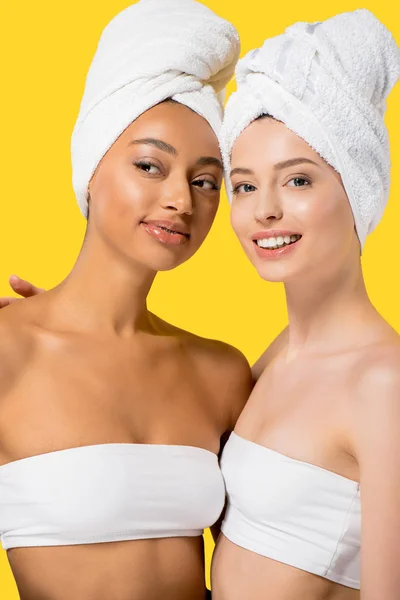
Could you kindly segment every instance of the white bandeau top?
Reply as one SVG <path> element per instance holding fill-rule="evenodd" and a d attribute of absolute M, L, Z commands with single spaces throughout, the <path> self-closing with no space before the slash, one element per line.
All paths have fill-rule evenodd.
<path fill-rule="evenodd" d="M 219 468 L 217 455 L 199 447 L 185 446 L 118 443 L 108 443 L 60 450 L 17 460 L 0 467 L 0 531 L 3 548 L 67 545 L 142 539 L 188 536 L 198 536 L 217 520 L 224 506 L 225 496 L 224 482 Z"/>
<path fill-rule="evenodd" d="M 221 532 L 233 543 L 258 554 L 320 576 L 351 588 L 360 589 L 360 539 L 361 533 L 360 488 L 358 483 L 332 472 L 311 464 L 293 459 L 232 433 L 223 451 L 221 465 L 228 497 L 228 505 Z"/>

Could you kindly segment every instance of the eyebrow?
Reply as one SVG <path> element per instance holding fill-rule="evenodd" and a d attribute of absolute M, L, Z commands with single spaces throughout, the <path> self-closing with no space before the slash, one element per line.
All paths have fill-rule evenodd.
<path fill-rule="evenodd" d="M 215 165 L 216 166 L 222 170 L 223 170 L 223 166 L 221 161 L 218 158 L 209 156 L 202 156 L 204 157 L 200 157 L 196 162 L 196 165 L 201 166 Z"/>
<path fill-rule="evenodd" d="M 176 148 L 166 142 L 159 139 L 153 138 L 142 138 L 144 139 L 132 140 L 128 145 L 150 145 L 173 156 L 177 156 L 178 152 Z M 223 166 L 221 161 L 218 158 L 209 156 L 202 156 L 196 161 L 196 165 L 203 166 L 214 165 L 223 170 Z"/>
<path fill-rule="evenodd" d="M 275 170 L 280 170 L 288 167 L 295 166 L 304 163 L 312 164 L 318 167 L 320 166 L 315 162 L 310 159 L 303 157 L 299 157 L 297 158 L 291 159 L 277 163 L 273 166 Z"/>
<path fill-rule="evenodd" d="M 254 171 L 250 170 L 252 169 L 242 168 L 234 168 L 230 173 L 230 177 L 231 177 L 236 174 L 249 175 L 250 175 L 254 174 Z"/>
<path fill-rule="evenodd" d="M 307 158 L 303 157 L 297 157 L 299 158 L 290 159 L 275 164 L 273 168 L 276 170 L 281 170 L 289 167 L 294 166 L 305 163 L 311 164 L 320 167 L 317 163 Z M 236 174 L 247 175 L 252 175 L 255 173 L 251 169 L 245 168 L 234 168 L 230 173 L 230 177 Z"/>
<path fill-rule="evenodd" d="M 142 138 L 144 139 L 132 140 L 128 145 L 150 145 L 162 151 L 174 156 L 178 156 L 178 151 L 171 145 L 159 139 L 153 138 Z"/>

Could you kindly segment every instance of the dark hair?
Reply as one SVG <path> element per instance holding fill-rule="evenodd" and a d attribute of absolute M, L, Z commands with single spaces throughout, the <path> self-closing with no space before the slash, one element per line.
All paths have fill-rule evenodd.
<path fill-rule="evenodd" d="M 274 118 L 273 116 L 267 113 L 264 113 L 260 115 L 254 120 L 260 120 L 266 118 Z"/>

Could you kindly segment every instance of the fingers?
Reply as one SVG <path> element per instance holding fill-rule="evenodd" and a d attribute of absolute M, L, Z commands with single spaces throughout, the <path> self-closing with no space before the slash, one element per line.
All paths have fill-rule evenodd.
<path fill-rule="evenodd" d="M 13 274 L 9 279 L 10 285 L 15 292 L 21 296 L 25 298 L 31 297 L 39 294 L 45 291 L 43 289 L 35 286 L 29 282 Z"/>
<path fill-rule="evenodd" d="M 13 297 L 3 297 L 1 298 L 0 299 L 0 309 L 5 307 L 20 299 Z"/>
<path fill-rule="evenodd" d="M 32 297 L 41 293 L 45 291 L 44 290 L 33 285 L 29 282 L 20 278 L 16 275 L 12 275 L 9 279 L 10 285 L 14 292 L 15 292 L 24 298 Z M 9 305 L 22 298 L 8 297 L 2 297 L 0 300 L 0 309 Z"/>

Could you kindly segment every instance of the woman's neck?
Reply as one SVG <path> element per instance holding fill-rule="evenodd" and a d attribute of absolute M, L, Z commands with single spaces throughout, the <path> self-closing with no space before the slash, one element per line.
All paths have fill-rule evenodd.
<path fill-rule="evenodd" d="M 367 342 L 369 337 L 374 338 L 382 326 L 383 321 L 370 301 L 367 294 L 360 264 L 355 267 L 345 269 L 332 275 L 327 269 L 326 276 L 313 279 L 292 282 L 285 285 L 289 321 L 287 355 L 289 359 L 295 357 L 299 351 L 313 353 L 333 353 L 358 345 L 360 341 Z"/>
<path fill-rule="evenodd" d="M 122 337 L 128 337 L 140 330 L 152 330 L 151 316 L 147 308 L 147 296 L 156 275 L 154 271 L 128 260 L 116 252 L 99 235 L 92 235 L 84 244 L 72 271 L 64 281 L 52 291 L 52 305 L 56 308 L 57 321 L 62 318 L 64 323 L 80 330 L 116 334 Z"/>

